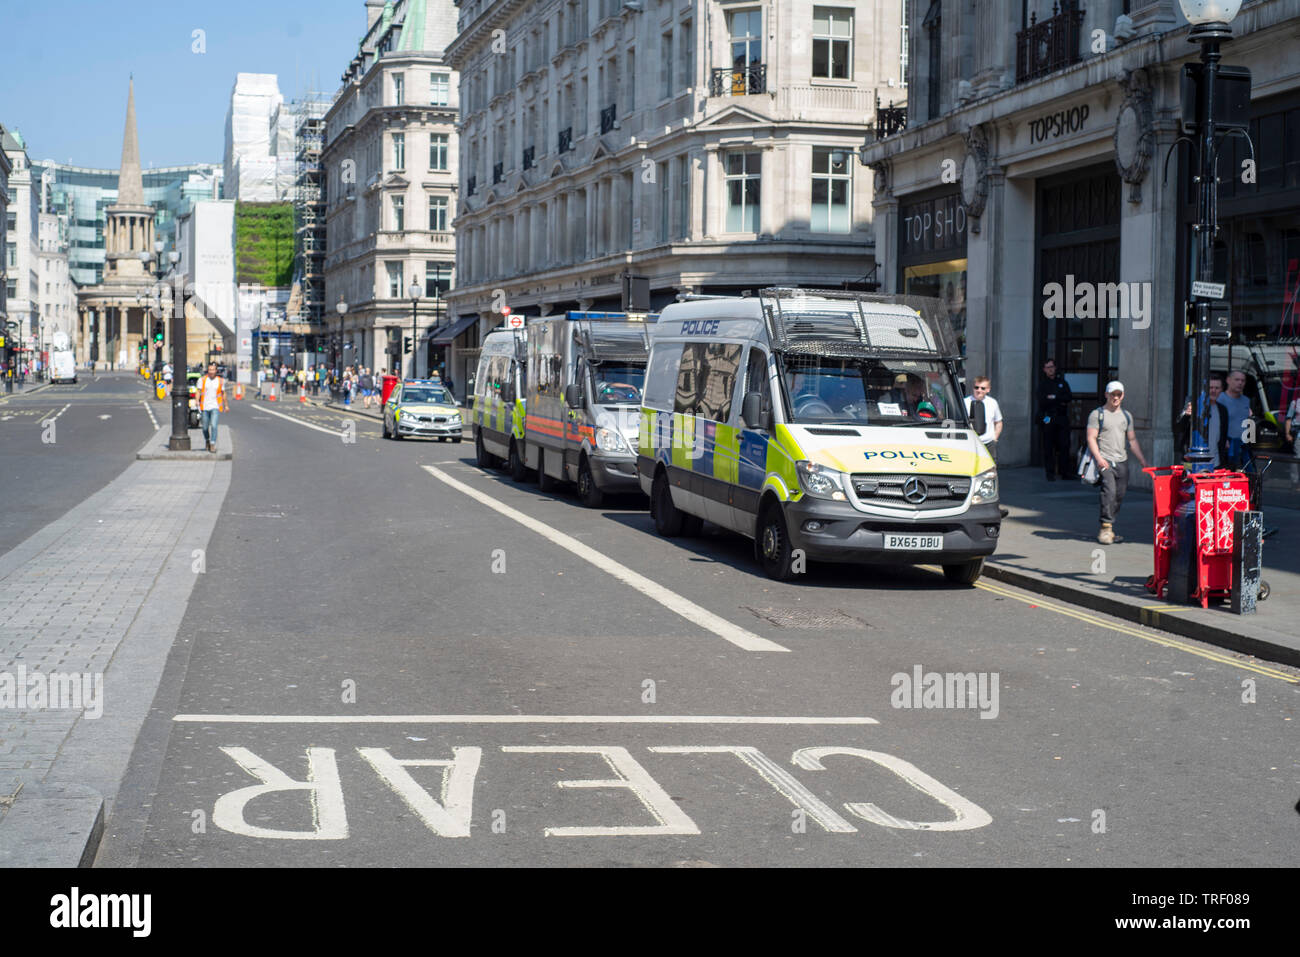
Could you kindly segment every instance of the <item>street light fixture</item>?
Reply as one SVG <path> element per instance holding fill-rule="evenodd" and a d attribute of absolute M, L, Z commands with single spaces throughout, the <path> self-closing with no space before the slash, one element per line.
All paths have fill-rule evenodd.
<path fill-rule="evenodd" d="M 417 279 L 413 278 L 407 290 L 412 302 L 412 338 L 411 343 L 412 353 L 410 378 L 415 379 L 417 375 L 418 338 L 417 327 L 417 315 L 418 303 L 421 296 L 421 287 Z"/>
<path fill-rule="evenodd" d="M 1199 81 L 1196 85 L 1197 220 L 1194 225 L 1196 262 L 1195 278 L 1201 283 L 1212 283 L 1214 242 L 1218 231 L 1217 214 L 1217 173 L 1216 84 L 1220 71 L 1220 42 L 1232 39 L 1230 25 L 1240 7 L 1240 0 L 1179 0 L 1183 14 L 1192 26 L 1187 40 L 1201 45 Z M 1187 472 L 1210 471 L 1214 456 L 1208 444 L 1210 355 L 1211 333 L 1211 301 L 1194 289 L 1189 306 L 1189 317 L 1194 315 L 1195 351 L 1192 381 L 1194 391 L 1192 433 L 1185 459 Z"/>
<path fill-rule="evenodd" d="M 343 334 L 343 320 L 348 310 L 348 304 L 341 298 L 335 307 L 340 318 L 340 325 L 339 332 L 335 338 L 333 344 L 333 365 L 337 373 L 338 367 L 341 358 L 341 350 Z"/>

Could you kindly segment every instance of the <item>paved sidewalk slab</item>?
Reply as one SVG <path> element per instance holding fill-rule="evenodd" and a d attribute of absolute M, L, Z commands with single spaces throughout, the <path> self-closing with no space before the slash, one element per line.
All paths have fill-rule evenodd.
<path fill-rule="evenodd" d="M 190 451 L 172 451 L 168 447 L 172 429 L 170 423 L 163 426 L 140 448 L 136 457 L 140 460 L 211 461 L 218 460 L 229 460 L 233 458 L 233 441 L 230 429 L 219 422 L 217 433 L 217 451 L 213 453 L 206 450 L 204 438 L 201 429 L 189 429 L 191 447 Z"/>
<path fill-rule="evenodd" d="M 1153 569 L 1151 493 L 1135 487 L 1129 490 L 1114 528 L 1123 540 L 1107 546 L 1098 544 L 1098 492 L 1074 480 L 1048 483 L 1038 468 L 1019 468 L 1000 472 L 1001 502 L 1008 510 L 997 551 L 985 565 L 988 577 L 1128 620 L 1264 659 L 1300 667 L 1300 519 L 1300 511 L 1270 504 L 1267 490 L 1264 499 L 1265 526 L 1278 531 L 1263 543 L 1264 577 L 1272 590 L 1269 599 L 1259 603 L 1256 615 L 1233 615 L 1224 604 L 1204 609 L 1155 599 L 1144 586 Z"/>

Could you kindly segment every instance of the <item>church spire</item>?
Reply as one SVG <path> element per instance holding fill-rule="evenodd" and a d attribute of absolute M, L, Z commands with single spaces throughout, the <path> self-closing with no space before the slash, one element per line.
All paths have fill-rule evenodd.
<path fill-rule="evenodd" d="M 144 200 L 134 100 L 134 87 L 133 78 L 130 82 L 121 161 L 119 173 L 117 205 L 144 205 Z"/>

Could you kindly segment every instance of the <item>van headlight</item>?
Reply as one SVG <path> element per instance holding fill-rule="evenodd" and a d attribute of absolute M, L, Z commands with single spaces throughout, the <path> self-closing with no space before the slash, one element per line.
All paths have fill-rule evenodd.
<path fill-rule="evenodd" d="M 800 485 L 806 493 L 814 497 L 836 501 L 848 501 L 843 489 L 843 474 L 807 460 L 800 460 L 795 463 Z"/>
<path fill-rule="evenodd" d="M 595 433 L 596 444 L 601 451 L 608 452 L 627 452 L 631 450 L 620 433 L 616 430 L 603 427 L 598 427 Z"/>
<path fill-rule="evenodd" d="M 974 480 L 971 504 L 982 504 L 997 501 L 998 497 L 998 482 L 996 469 L 990 469 L 978 475 Z"/>

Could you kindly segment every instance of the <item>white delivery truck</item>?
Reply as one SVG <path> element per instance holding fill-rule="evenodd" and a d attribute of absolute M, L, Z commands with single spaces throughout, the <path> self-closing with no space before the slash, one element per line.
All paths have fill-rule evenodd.
<path fill-rule="evenodd" d="M 656 324 L 642 403 L 637 468 L 659 533 L 668 537 L 697 532 L 705 520 L 754 539 L 757 559 L 770 577 L 786 580 L 808 560 L 886 564 L 936 563 L 953 582 L 973 584 L 996 545 L 1001 523 L 996 465 L 969 425 L 957 377 L 959 355 L 939 302 L 816 290 L 770 289 L 753 298 L 697 297 L 665 307 Z"/>
<path fill-rule="evenodd" d="M 51 383 L 77 383 L 77 374 L 74 353 L 70 349 L 51 352 L 50 377 Z"/>

